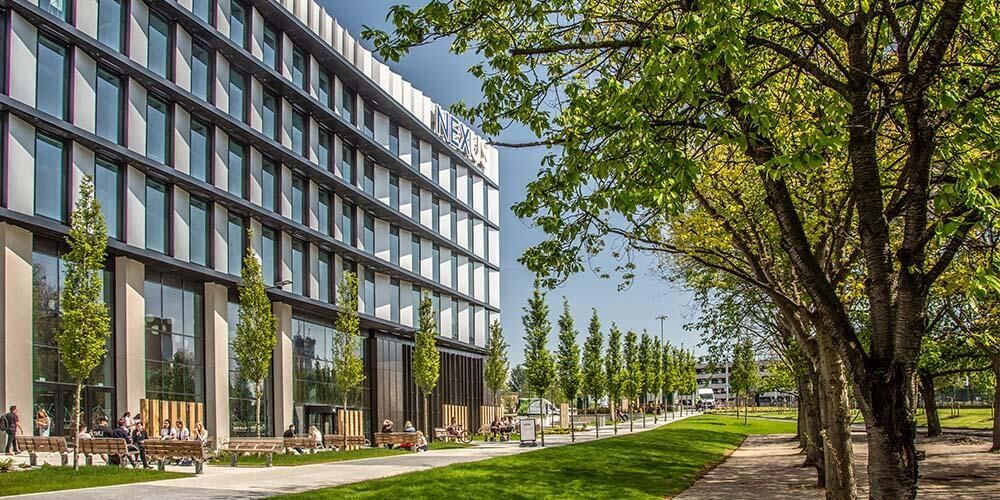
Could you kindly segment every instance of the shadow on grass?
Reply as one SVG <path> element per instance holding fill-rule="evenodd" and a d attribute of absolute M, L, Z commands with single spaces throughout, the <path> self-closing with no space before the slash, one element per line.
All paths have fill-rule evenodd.
<path fill-rule="evenodd" d="M 692 418 L 644 433 L 468 463 L 299 494 L 287 498 L 446 498 L 450 497 L 517 498 L 661 498 L 682 492 L 707 469 L 722 460 L 728 451 L 737 447 L 749 433 L 794 433 L 794 423 L 764 421 L 752 422 L 747 426 L 734 418 L 708 415 Z"/>

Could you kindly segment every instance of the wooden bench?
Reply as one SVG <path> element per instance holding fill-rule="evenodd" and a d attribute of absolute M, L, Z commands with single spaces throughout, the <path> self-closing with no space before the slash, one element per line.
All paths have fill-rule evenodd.
<path fill-rule="evenodd" d="M 69 451 L 65 437 L 48 437 L 22 436 L 18 435 L 15 439 L 19 450 L 26 451 L 29 455 L 29 462 L 31 466 L 37 466 L 37 453 L 55 453 L 60 455 L 61 459 L 61 465 L 66 466 L 68 463 L 68 453 Z"/>
<path fill-rule="evenodd" d="M 460 436 L 449 434 L 445 427 L 435 427 L 434 430 L 434 439 L 436 440 L 451 441 L 458 442 L 458 437 Z"/>
<path fill-rule="evenodd" d="M 346 437 L 346 443 L 343 435 L 339 434 L 325 434 L 323 437 L 324 445 L 329 448 L 336 448 L 342 451 L 344 447 L 364 447 L 368 444 L 364 436 L 360 435 L 351 435 Z"/>
<path fill-rule="evenodd" d="M 107 464 L 111 466 L 110 456 L 118 456 L 119 466 L 124 466 L 129 452 L 128 446 L 125 439 L 117 438 L 92 438 L 88 439 L 80 439 L 77 443 L 78 453 L 85 455 L 85 465 L 93 465 L 93 455 L 108 456 Z"/>
<path fill-rule="evenodd" d="M 283 446 L 284 450 L 293 449 L 309 450 L 310 453 L 321 447 L 321 443 L 318 443 L 313 437 L 295 437 L 289 438 L 283 438 Z"/>
<path fill-rule="evenodd" d="M 271 467 L 273 462 L 273 454 L 282 452 L 283 442 L 281 439 L 273 438 L 231 438 L 228 442 L 225 449 L 230 455 L 231 467 L 236 467 L 239 454 L 250 454 L 265 455 L 265 461 L 266 467 Z"/>
<path fill-rule="evenodd" d="M 150 459 L 158 462 L 158 470 L 164 471 L 167 460 L 177 460 L 190 459 L 194 462 L 195 474 L 203 474 L 203 465 L 207 457 L 203 443 L 197 440 L 189 441 L 149 439 L 144 442 L 146 454 Z"/>
<path fill-rule="evenodd" d="M 375 433 L 374 437 L 376 446 L 391 445 L 401 446 L 405 445 L 409 447 L 413 446 L 417 441 L 417 436 L 415 432 L 411 433 L 407 432 L 392 432 L 388 433 Z"/>

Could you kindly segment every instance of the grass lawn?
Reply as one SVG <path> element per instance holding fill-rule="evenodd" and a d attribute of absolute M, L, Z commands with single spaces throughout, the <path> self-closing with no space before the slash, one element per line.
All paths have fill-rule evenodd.
<path fill-rule="evenodd" d="M 795 423 L 756 419 L 746 426 L 735 418 L 715 415 L 705 415 L 687 419 L 652 431 L 598 441 L 554 448 L 406 474 L 389 478 L 317 490 L 284 497 L 293 499 L 374 498 L 658 498 L 675 495 L 688 487 L 704 472 L 719 462 L 749 434 L 768 433 L 794 433 Z"/>
<path fill-rule="evenodd" d="M 277 454 L 273 456 L 273 466 L 293 466 L 346 461 L 408 454 L 413 452 L 401 449 L 369 448 L 362 448 L 343 452 L 331 451 L 321 451 L 316 453 L 296 455 L 290 454 Z M 265 466 L 265 457 L 261 455 L 247 455 L 239 457 L 238 467 L 261 467 Z M 434 450 L 465 448 L 472 446 L 468 444 L 449 442 L 436 442 L 430 444 L 429 449 Z M 230 466 L 229 457 L 224 455 L 210 465 L 217 466 Z"/>
<path fill-rule="evenodd" d="M 77 472 L 70 467 L 62 467 L 44 466 L 35 470 L 3 473 L 0 477 L 0 496 L 25 494 L 132 483 L 144 482 L 185 477 L 192 474 L 173 472 L 159 472 L 159 471 L 102 466 L 81 466 Z"/>
<path fill-rule="evenodd" d="M 992 414 L 990 408 L 961 408 L 958 416 L 951 416 L 951 408 L 942 407 L 938 409 L 938 414 L 942 427 L 947 428 L 982 429 L 992 429 Z M 922 427 L 926 425 L 926 414 L 922 411 L 917 417 L 917 425 Z"/>

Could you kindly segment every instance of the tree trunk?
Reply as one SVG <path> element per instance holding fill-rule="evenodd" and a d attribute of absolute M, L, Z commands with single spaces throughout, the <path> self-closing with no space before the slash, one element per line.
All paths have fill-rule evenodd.
<path fill-rule="evenodd" d="M 914 499 L 917 491 L 918 466 L 915 445 L 916 430 L 911 402 L 913 390 L 912 378 L 913 372 L 896 363 L 888 374 L 876 372 L 870 375 L 872 381 L 867 388 L 868 404 L 865 417 L 868 436 L 870 493 L 871 498 Z"/>
<path fill-rule="evenodd" d="M 824 407 L 822 414 L 825 421 L 824 460 L 827 499 L 856 499 L 856 481 L 853 467 L 854 463 L 850 426 L 851 416 L 849 400 L 849 386 L 845 365 L 840 353 L 834 346 L 831 337 L 822 333 L 818 336 L 821 390 L 824 394 L 819 398 Z M 874 496 L 871 498 L 896 498 Z"/>
<path fill-rule="evenodd" d="M 599 398 L 595 398 L 594 405 L 595 429 L 595 438 L 599 438 L 599 429 L 600 425 L 599 416 L 599 402 L 596 400 Z"/>
<path fill-rule="evenodd" d="M 990 451 L 996 451 L 1000 450 L 1000 354 L 993 356 L 991 365 L 995 379 L 994 383 L 993 410 L 992 441 L 992 445 Z"/>
<path fill-rule="evenodd" d="M 631 434 L 633 431 L 633 408 L 632 403 L 633 405 L 633 400 L 629 400 L 629 410 L 628 414 L 629 426 L 629 430 Z"/>
<path fill-rule="evenodd" d="M 823 403 L 823 392 L 818 390 L 820 386 L 817 372 L 811 361 L 803 360 L 803 372 L 799 377 L 799 418 L 803 428 L 799 429 L 802 446 L 806 453 L 806 459 L 804 464 L 815 468 L 817 472 L 817 487 L 826 488 L 826 475 L 824 451 L 824 439 L 823 435 L 824 421 L 822 413 Z"/>
<path fill-rule="evenodd" d="M 82 381 L 78 381 L 75 390 L 74 407 L 73 420 L 72 418 L 73 425 L 72 429 L 74 440 L 80 431 L 81 398 L 82 386 Z M 73 466 L 74 470 L 79 470 L 78 455 L 78 446 L 74 446 L 73 457 Z"/>
<path fill-rule="evenodd" d="M 747 396 L 744 396 L 744 423 L 746 427 L 748 424 L 748 413 L 749 395 L 745 395 Z"/>
<path fill-rule="evenodd" d="M 261 384 L 258 383 L 255 388 L 256 400 L 256 433 L 258 438 L 262 437 L 261 436 L 261 395 L 262 389 Z"/>
<path fill-rule="evenodd" d="M 940 435 L 942 431 L 940 420 L 937 410 L 935 398 L 935 394 L 934 379 L 933 375 L 925 370 L 919 370 L 918 372 L 920 383 L 920 388 L 927 420 L 927 436 L 932 437 Z"/>
<path fill-rule="evenodd" d="M 431 440 L 431 436 L 428 425 L 429 421 L 428 397 L 425 393 L 423 396 L 423 414 L 425 438 L 426 436 L 429 442 Z"/>

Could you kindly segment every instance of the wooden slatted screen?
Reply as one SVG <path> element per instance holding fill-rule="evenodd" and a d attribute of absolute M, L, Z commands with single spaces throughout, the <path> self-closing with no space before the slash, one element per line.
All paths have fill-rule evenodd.
<path fill-rule="evenodd" d="M 338 424 L 338 433 L 347 436 L 364 436 L 364 416 L 362 411 L 356 410 L 340 410 L 337 412 Z M 348 446 L 348 449 L 354 449 L 359 448 L 359 446 Z"/>
<path fill-rule="evenodd" d="M 480 406 L 480 426 L 489 426 L 492 422 L 494 418 L 503 418 L 503 408 L 500 406 Z"/>
<path fill-rule="evenodd" d="M 158 437 L 164 419 L 168 419 L 173 423 L 180 419 L 192 433 L 196 423 L 201 422 L 204 426 L 204 407 L 203 403 L 159 400 L 153 400 L 141 399 L 140 404 L 140 413 L 151 438 Z"/>
<path fill-rule="evenodd" d="M 474 432 L 479 429 L 469 429 L 468 424 L 468 407 L 461 405 L 442 405 L 442 420 L 441 425 L 446 426 L 450 424 L 452 418 L 454 417 L 459 425 L 461 425 L 463 429 L 471 430 Z"/>

